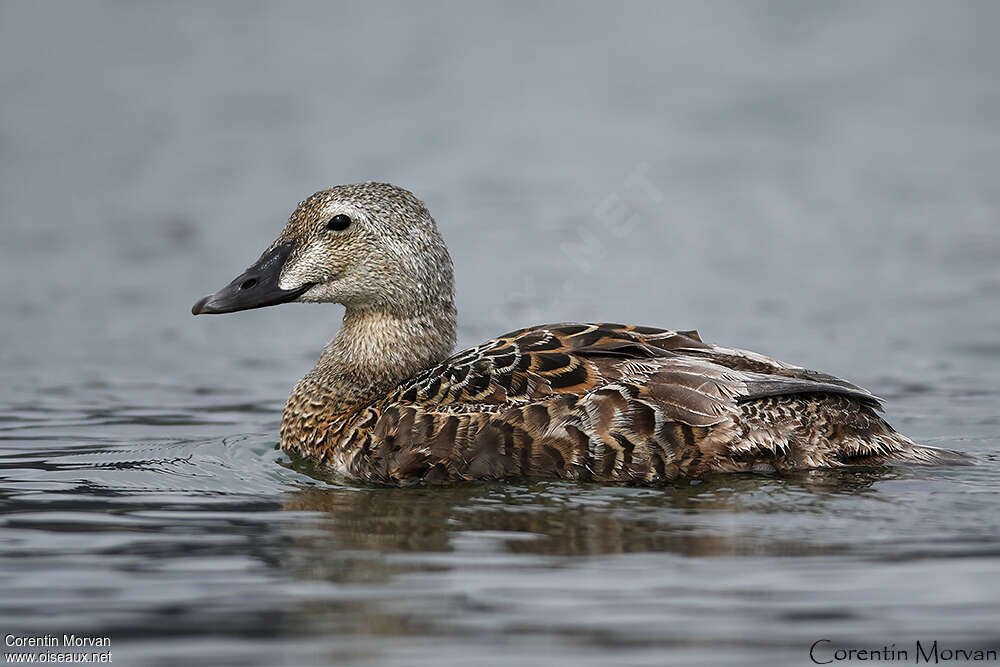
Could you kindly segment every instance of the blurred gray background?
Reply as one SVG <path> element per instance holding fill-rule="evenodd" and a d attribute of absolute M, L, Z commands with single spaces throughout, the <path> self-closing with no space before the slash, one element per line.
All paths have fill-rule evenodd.
<path fill-rule="evenodd" d="M 434 213 L 454 256 L 464 345 L 531 323 L 568 320 L 627 321 L 674 328 L 700 327 L 705 338 L 855 375 L 869 373 L 871 365 L 917 374 L 927 355 L 967 348 L 998 350 L 1000 227 L 997 220 L 1000 125 L 996 32 L 1000 9 L 995 3 L 591 3 L 441 4 L 215 3 L 211 5 L 7 2 L 0 11 L 0 197 L 3 364 L 18 375 L 80 374 L 145 377 L 154 372 L 223 371 L 235 355 L 280 360 L 292 382 L 339 323 L 334 308 L 293 306 L 223 318 L 189 318 L 191 302 L 229 281 L 270 243 L 299 199 L 330 184 L 382 179 L 412 189 Z M 935 342 L 920 354 L 914 349 L 926 336 Z"/>

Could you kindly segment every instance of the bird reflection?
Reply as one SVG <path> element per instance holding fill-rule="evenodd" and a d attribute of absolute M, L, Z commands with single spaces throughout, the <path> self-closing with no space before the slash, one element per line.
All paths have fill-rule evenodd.
<path fill-rule="evenodd" d="M 830 512 L 829 505 L 848 495 L 876 494 L 873 483 L 901 473 L 890 469 L 808 471 L 780 477 L 769 475 L 720 475 L 655 489 L 548 482 L 526 482 L 518 484 L 474 483 L 451 486 L 402 489 L 343 485 L 309 486 L 288 494 L 282 504 L 286 510 L 319 512 L 324 548 L 349 552 L 377 552 L 381 554 L 474 550 L 566 556 L 645 552 L 666 552 L 688 556 L 762 555 L 798 555 L 829 552 L 836 547 L 829 541 L 803 539 L 793 531 L 779 529 L 788 520 L 783 516 Z"/>

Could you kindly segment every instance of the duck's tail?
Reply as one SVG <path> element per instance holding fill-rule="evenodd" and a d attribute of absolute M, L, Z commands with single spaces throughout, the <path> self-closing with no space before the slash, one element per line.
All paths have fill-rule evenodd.
<path fill-rule="evenodd" d="M 945 449 L 919 444 L 897 433 L 896 445 L 886 458 L 886 463 L 894 464 L 898 463 L 924 465 L 972 465 L 976 460 L 969 455 L 959 451 Z"/>

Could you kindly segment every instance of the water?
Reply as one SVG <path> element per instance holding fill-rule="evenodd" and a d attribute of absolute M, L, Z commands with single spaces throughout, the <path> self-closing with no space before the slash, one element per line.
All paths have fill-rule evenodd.
<path fill-rule="evenodd" d="M 142 6 L 110 2 L 0 5 L 0 361 L 0 633 L 111 636 L 114 663 L 127 665 L 488 664 L 808 664 L 809 645 L 825 637 L 846 648 L 912 647 L 915 640 L 969 648 L 1000 645 L 1000 459 L 1000 223 L 1000 97 L 996 5 L 728 3 L 464 7 L 283 5 Z M 298 200 L 325 185 L 385 179 L 414 189 L 435 214 L 455 259 L 463 346 L 530 323 L 569 320 L 609 320 L 701 330 L 706 340 L 749 348 L 850 378 L 887 399 L 889 421 L 918 441 L 971 452 L 980 462 L 972 468 L 909 468 L 716 477 L 651 490 L 552 483 L 473 484 L 444 489 L 378 490 L 296 469 L 275 447 L 282 401 L 338 325 L 340 308 L 289 306 L 196 320 L 187 313 L 194 299 L 225 284 L 266 247 Z"/>

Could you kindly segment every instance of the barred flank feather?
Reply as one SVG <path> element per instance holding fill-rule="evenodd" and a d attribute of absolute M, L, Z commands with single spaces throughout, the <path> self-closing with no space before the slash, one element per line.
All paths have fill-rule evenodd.
<path fill-rule="evenodd" d="M 334 422 L 351 425 L 339 435 L 316 435 L 304 421 L 302 405 L 315 399 L 316 387 L 290 400 L 283 446 L 327 462 L 346 473 L 373 482 L 392 484 L 528 477 L 648 484 L 715 471 L 783 470 L 892 463 L 956 464 L 970 461 L 964 454 L 918 445 L 893 430 L 879 415 L 880 402 L 872 393 L 838 378 L 795 367 L 750 352 L 712 347 L 702 342 L 698 334 L 620 325 L 566 323 L 519 330 L 460 353 L 423 372 L 369 405 L 362 423 L 350 411 Z"/>

